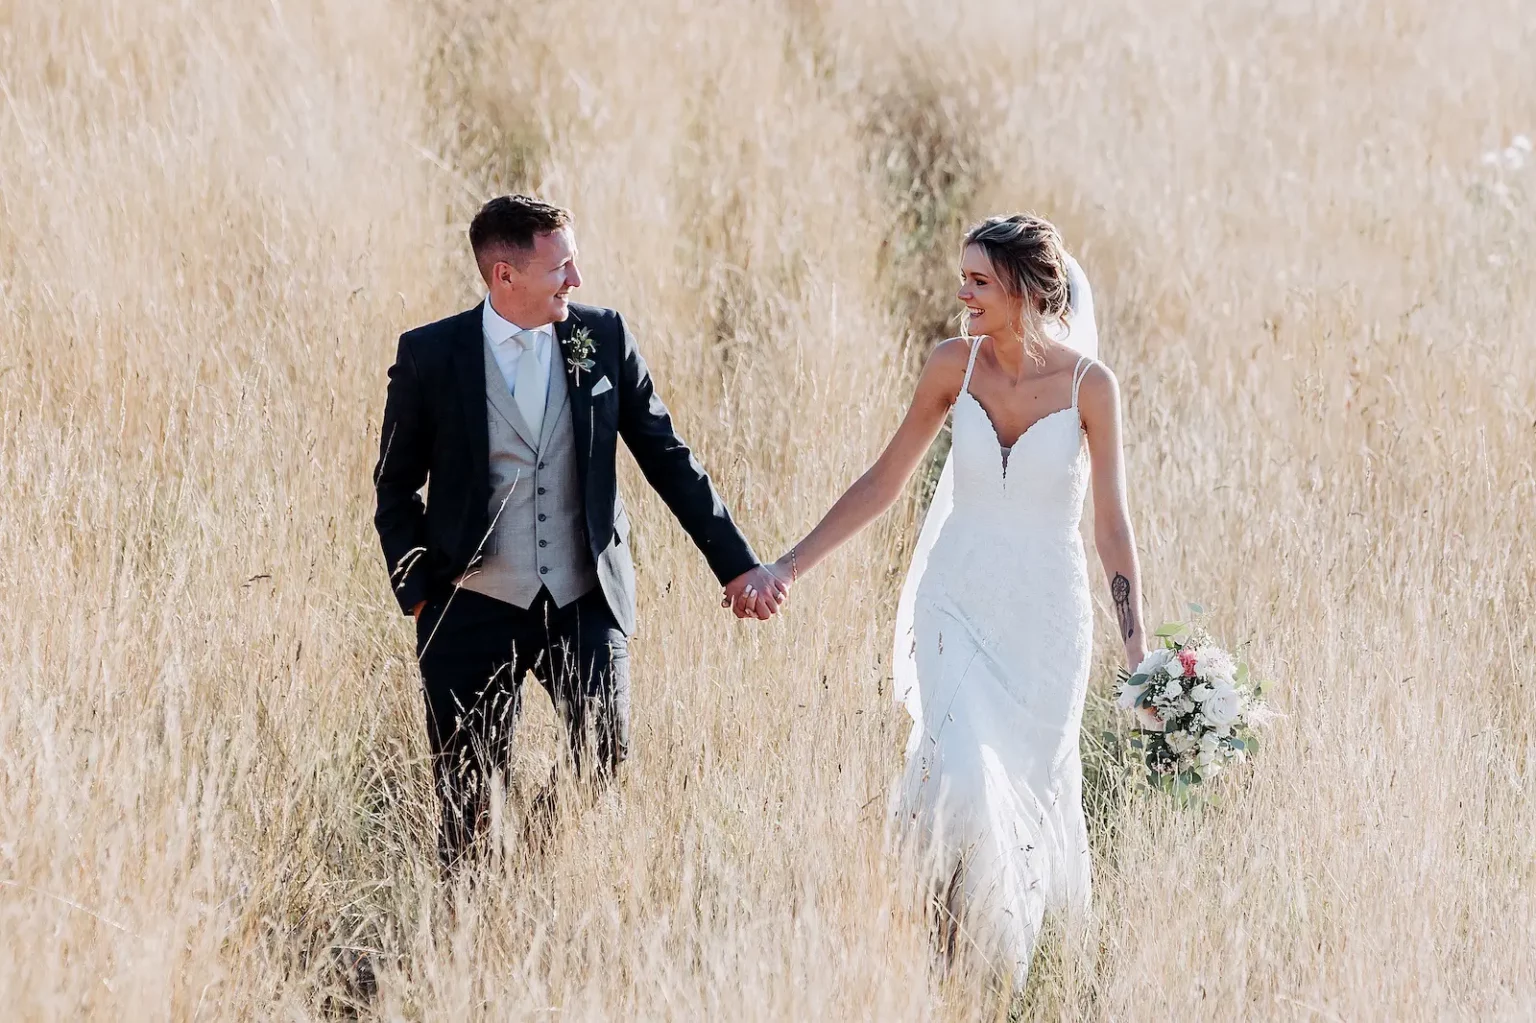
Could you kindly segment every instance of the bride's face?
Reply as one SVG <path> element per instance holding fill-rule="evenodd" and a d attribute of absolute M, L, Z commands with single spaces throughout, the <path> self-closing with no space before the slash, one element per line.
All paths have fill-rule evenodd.
<path fill-rule="evenodd" d="M 965 247 L 961 262 L 961 282 L 957 296 L 966 308 L 968 332 L 974 336 L 988 335 L 997 339 L 1012 338 L 1018 333 L 1022 318 L 1022 298 L 1011 295 L 1004 289 L 983 249 L 976 245 Z"/>

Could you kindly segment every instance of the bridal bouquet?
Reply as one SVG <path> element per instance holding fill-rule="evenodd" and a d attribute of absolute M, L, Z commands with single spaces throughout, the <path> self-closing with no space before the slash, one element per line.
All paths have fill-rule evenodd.
<path fill-rule="evenodd" d="M 1148 771 L 1148 781 L 1155 786 L 1181 788 L 1214 778 L 1229 765 L 1241 762 L 1257 750 L 1258 742 L 1253 730 L 1272 716 L 1262 699 L 1265 686 L 1249 684 L 1248 665 L 1213 643 L 1203 631 L 1172 622 L 1157 631 L 1165 647 L 1152 651 L 1131 675 L 1122 674 L 1118 694 L 1118 706 L 1135 714 L 1139 726 L 1129 745 L 1140 752 Z"/>

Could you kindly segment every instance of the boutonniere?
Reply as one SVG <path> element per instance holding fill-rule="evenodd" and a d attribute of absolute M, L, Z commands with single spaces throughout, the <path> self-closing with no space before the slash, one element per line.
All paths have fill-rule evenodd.
<path fill-rule="evenodd" d="M 590 329 L 584 326 L 575 330 L 564 344 L 569 368 L 579 385 L 581 372 L 593 370 L 595 364 L 591 357 L 596 347 Z"/>

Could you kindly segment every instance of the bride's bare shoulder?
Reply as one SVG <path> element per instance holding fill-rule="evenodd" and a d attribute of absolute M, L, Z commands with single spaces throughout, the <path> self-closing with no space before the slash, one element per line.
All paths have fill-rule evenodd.
<path fill-rule="evenodd" d="M 935 375 L 945 378 L 954 375 L 957 380 L 962 377 L 969 360 L 972 341 L 964 337 L 953 337 L 940 342 L 929 355 L 924 371 L 924 375 Z"/>
<path fill-rule="evenodd" d="M 928 356 L 918 384 L 919 394 L 926 393 L 935 400 L 951 402 L 957 397 L 970 356 L 970 341 L 962 336 L 941 341 Z"/>
<path fill-rule="evenodd" d="M 1085 424 L 1091 427 L 1093 421 L 1118 417 L 1120 400 L 1119 383 L 1113 371 L 1105 364 L 1095 360 L 1083 372 L 1078 391 L 1078 405 Z"/>
<path fill-rule="evenodd" d="M 968 360 L 972 344 L 977 339 L 960 336 L 955 336 L 942 341 L 936 345 L 930 358 L 936 357 L 950 359 L 957 359 L 963 364 Z"/>

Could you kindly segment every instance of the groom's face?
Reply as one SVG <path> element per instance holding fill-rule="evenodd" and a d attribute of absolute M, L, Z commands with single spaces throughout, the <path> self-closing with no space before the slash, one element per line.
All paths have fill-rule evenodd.
<path fill-rule="evenodd" d="M 497 263 L 495 275 L 503 293 L 497 297 L 496 307 L 509 309 L 512 320 L 520 326 L 529 327 L 566 320 L 569 315 L 569 292 L 581 285 L 582 279 L 576 263 L 577 251 L 573 234 L 568 227 L 535 236 L 533 248 L 520 265 Z"/>

